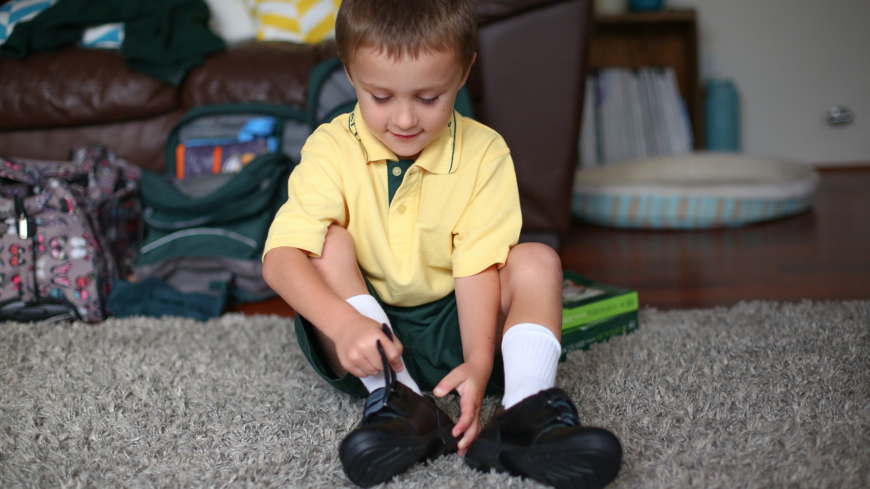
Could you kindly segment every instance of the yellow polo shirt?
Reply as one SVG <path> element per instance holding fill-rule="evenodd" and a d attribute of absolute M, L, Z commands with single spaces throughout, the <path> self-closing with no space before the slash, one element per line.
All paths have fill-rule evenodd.
<path fill-rule="evenodd" d="M 279 210 L 269 231 L 264 254 L 275 247 L 288 246 L 305 250 L 312 256 L 320 256 L 328 226 L 335 223 L 347 229 L 353 238 L 359 266 L 383 301 L 395 306 L 414 306 L 440 299 L 454 290 L 454 278 L 474 275 L 494 264 L 503 266 L 511 247 L 517 243 L 522 223 L 516 178 L 509 150 L 501 136 L 482 124 L 454 113 L 445 130 L 424 149 L 415 162 L 402 165 L 394 153 L 372 134 L 363 121 L 358 104 L 353 113 L 343 115 L 320 127 L 310 136 L 302 150 L 301 161 L 289 178 L 289 199 Z M 394 195 L 390 201 L 390 176 L 394 181 Z"/>

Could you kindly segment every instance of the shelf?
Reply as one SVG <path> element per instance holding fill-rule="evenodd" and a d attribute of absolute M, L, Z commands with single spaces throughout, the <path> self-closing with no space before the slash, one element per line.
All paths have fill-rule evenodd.
<path fill-rule="evenodd" d="M 704 147 L 703 137 L 704 133 L 698 60 L 697 23 L 695 11 L 690 9 L 670 9 L 654 12 L 631 12 L 624 14 L 608 16 L 596 16 L 590 53 L 589 66 L 592 71 L 608 67 L 640 68 L 644 67 L 669 66 L 674 69 L 681 95 L 686 102 L 693 130 L 694 148 L 699 149 Z"/>

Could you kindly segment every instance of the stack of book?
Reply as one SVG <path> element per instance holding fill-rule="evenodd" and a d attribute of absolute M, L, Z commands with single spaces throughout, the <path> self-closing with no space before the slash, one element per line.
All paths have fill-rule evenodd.
<path fill-rule="evenodd" d="M 565 271 L 563 277 L 562 299 L 563 303 L 562 342 L 562 352 L 563 356 L 570 350 L 586 349 L 592 344 L 605 341 L 615 335 L 626 334 L 638 328 L 638 294 L 634 291 L 595 282 L 572 272 Z"/>
<path fill-rule="evenodd" d="M 691 125 L 685 102 L 680 95 L 675 74 L 672 68 L 644 68 L 636 70 L 621 68 L 605 68 L 587 77 L 580 143 L 581 166 L 592 167 L 615 162 L 658 156 L 685 154 L 691 152 L 693 146 Z"/>

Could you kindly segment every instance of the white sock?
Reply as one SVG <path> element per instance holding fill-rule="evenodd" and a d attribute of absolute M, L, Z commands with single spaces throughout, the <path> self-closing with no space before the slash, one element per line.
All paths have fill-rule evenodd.
<path fill-rule="evenodd" d="M 380 323 L 385 324 L 392 330 L 389 320 L 384 310 L 373 296 L 368 294 L 364 294 L 345 299 L 348 303 L 363 315 Z M 359 378 L 370 393 L 378 389 L 385 387 L 385 379 L 384 372 L 382 371 L 375 375 Z M 408 372 L 407 368 L 403 368 L 401 372 L 397 372 L 396 376 L 397 380 L 413 390 L 418 394 L 422 394 L 420 388 Z"/>
<path fill-rule="evenodd" d="M 501 344 L 505 374 L 505 389 L 502 404 L 506 410 L 529 396 L 554 386 L 558 362 L 561 352 L 561 344 L 550 330 L 540 325 L 529 323 L 522 323 L 514 326 L 505 333 Z"/>

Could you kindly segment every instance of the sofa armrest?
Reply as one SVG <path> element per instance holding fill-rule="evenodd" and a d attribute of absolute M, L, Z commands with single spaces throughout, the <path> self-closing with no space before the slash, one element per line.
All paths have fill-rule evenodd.
<path fill-rule="evenodd" d="M 577 164 L 579 133 L 592 23 L 592 0 L 574 0 L 550 3 L 527 0 L 502 1 L 488 0 L 477 5 L 505 7 L 497 12 L 508 12 L 507 5 L 526 8 L 521 14 L 502 16 L 479 27 L 478 61 L 473 68 L 469 83 L 479 120 L 499 132 L 510 147 L 518 180 L 523 216 L 523 232 L 564 234 L 570 226 L 571 185 Z"/>
<path fill-rule="evenodd" d="M 483 25 L 503 18 L 522 13 L 529 10 L 540 7 L 545 7 L 554 4 L 559 3 L 559 0 L 477 0 L 475 3 L 476 16 L 479 24 Z"/>

